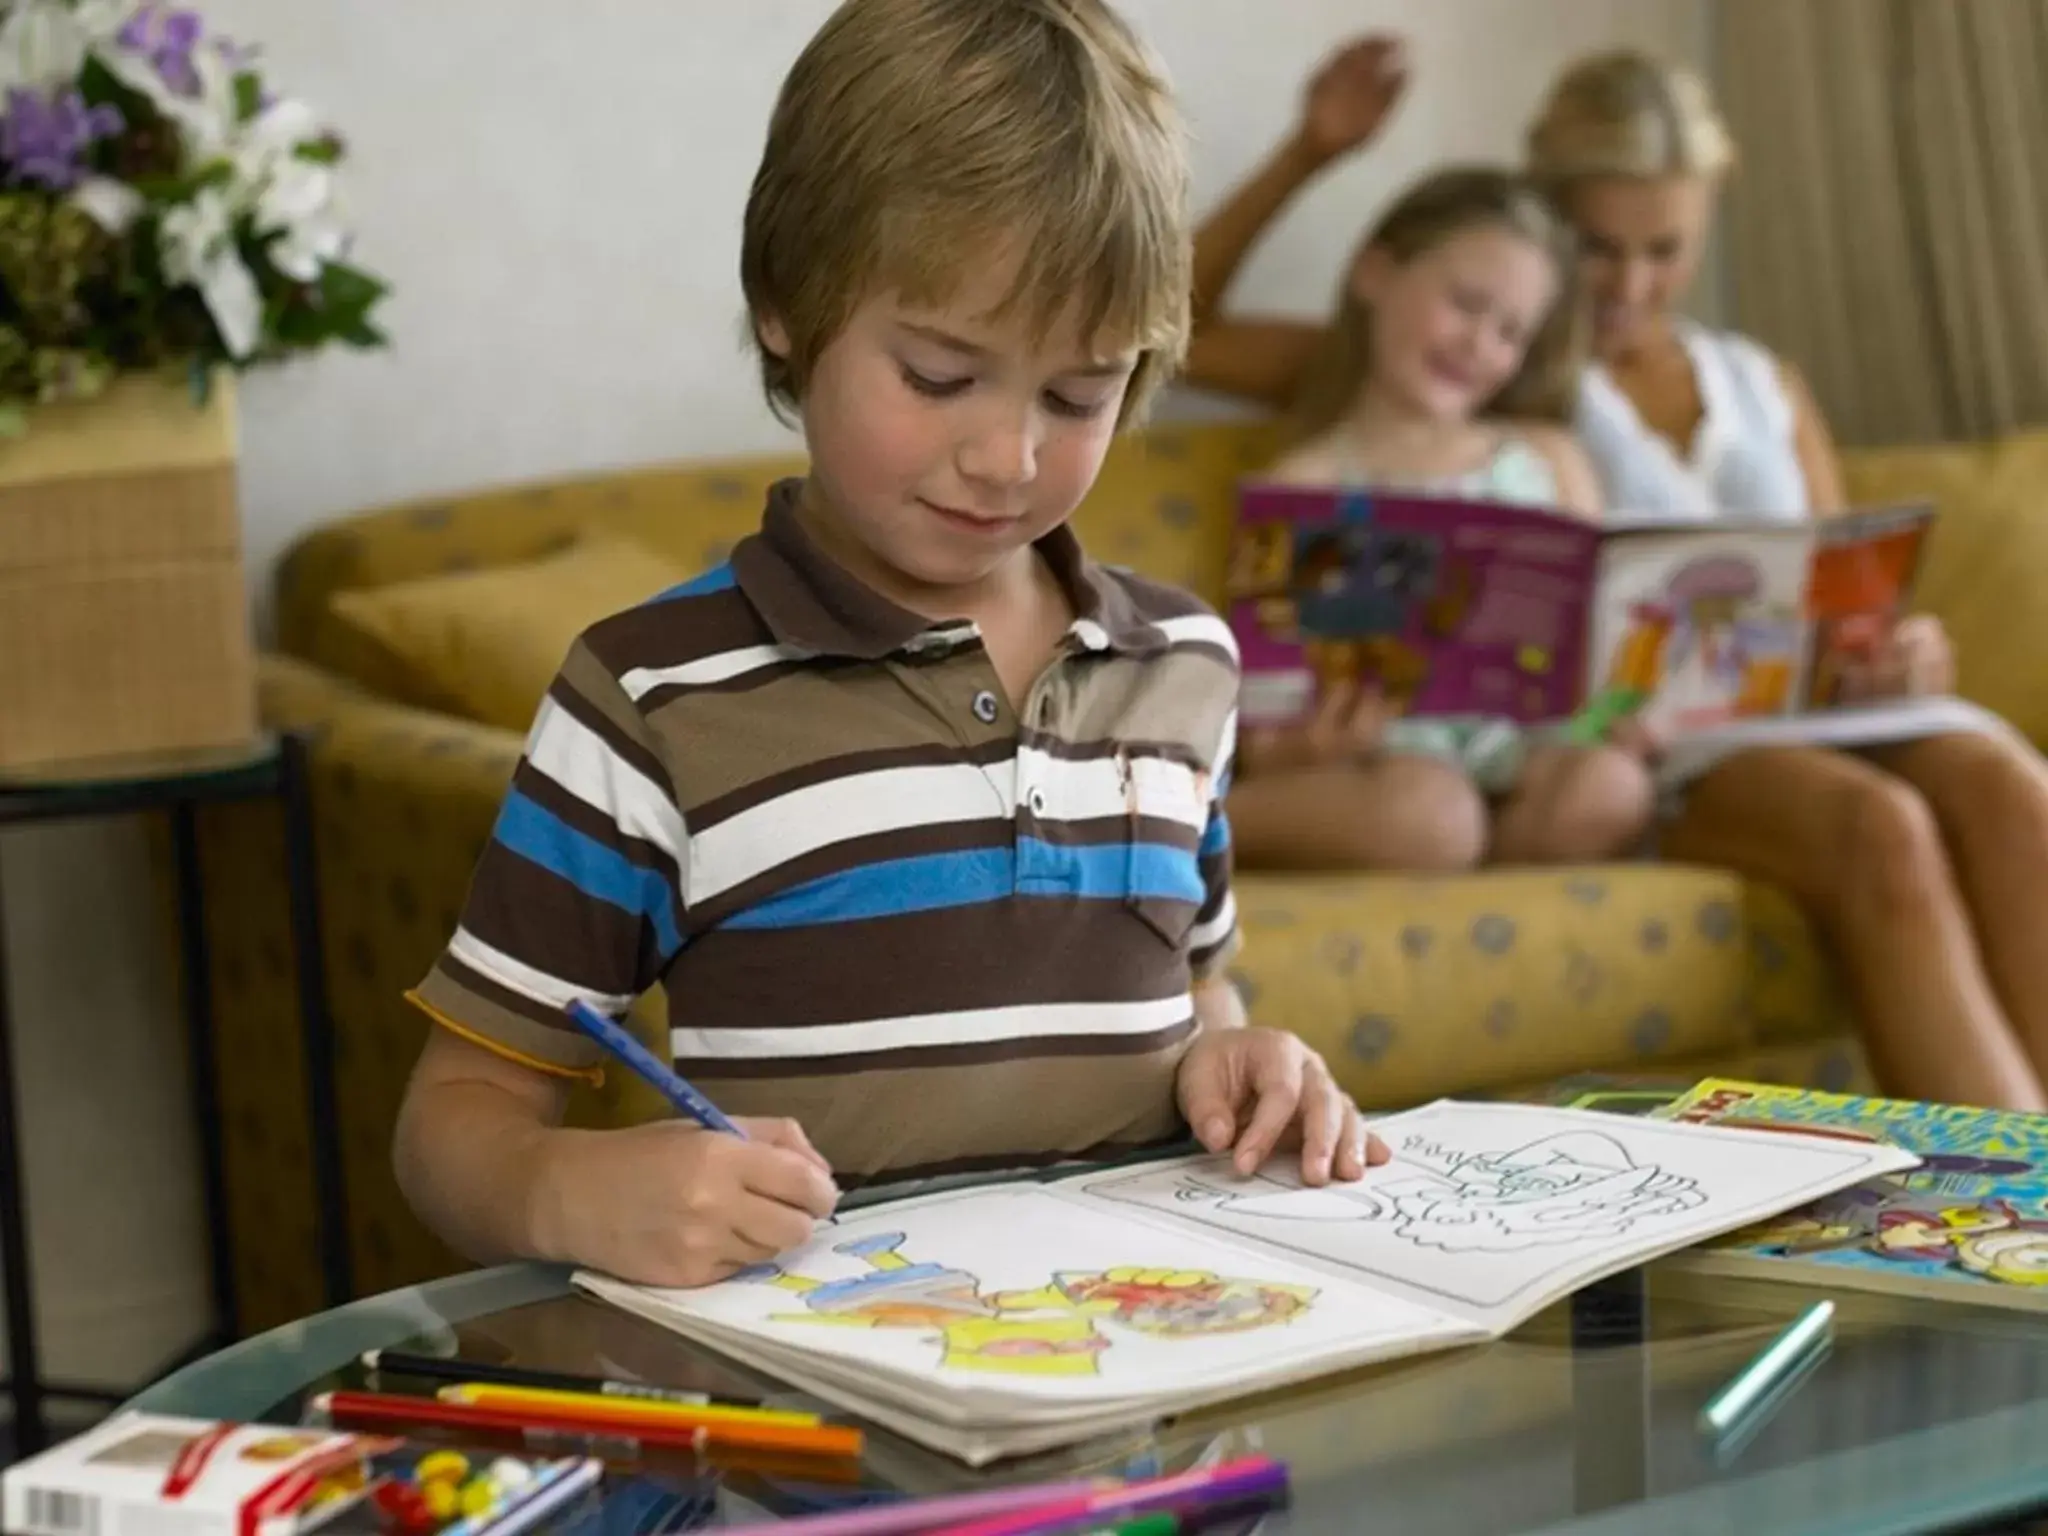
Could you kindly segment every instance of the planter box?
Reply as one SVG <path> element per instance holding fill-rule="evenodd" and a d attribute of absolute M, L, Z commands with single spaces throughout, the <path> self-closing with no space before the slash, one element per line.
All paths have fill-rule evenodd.
<path fill-rule="evenodd" d="M 0 444 L 0 772 L 89 760 L 227 749 L 248 745 L 256 736 L 254 659 L 241 557 L 234 400 L 225 380 L 202 410 L 187 390 L 152 378 L 121 379 L 96 401 L 35 411 L 26 438 Z"/>

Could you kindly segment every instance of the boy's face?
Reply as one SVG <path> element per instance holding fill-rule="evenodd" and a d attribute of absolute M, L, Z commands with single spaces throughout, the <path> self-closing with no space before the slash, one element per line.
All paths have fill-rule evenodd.
<path fill-rule="evenodd" d="M 819 356 L 802 399 L 802 418 L 811 459 L 810 498 L 834 553 L 874 586 L 911 603 L 965 597 L 1072 513 L 1092 484 L 1114 433 L 1124 394 L 1138 359 L 1136 349 L 1107 349 L 1070 318 L 1038 337 L 1025 316 L 992 316 L 1010 290 L 1013 262 L 981 264 L 952 300 L 939 308 L 910 306 L 888 293 L 869 298 Z M 761 321 L 763 343 L 779 351 L 787 340 L 774 320 Z"/>

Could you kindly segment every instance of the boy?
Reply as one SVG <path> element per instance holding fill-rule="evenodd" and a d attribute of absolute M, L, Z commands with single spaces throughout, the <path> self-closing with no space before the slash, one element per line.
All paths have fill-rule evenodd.
<path fill-rule="evenodd" d="M 655 1284 L 700 1285 L 799 1245 L 837 1200 L 837 1183 L 1092 1157 L 1194 1133 L 1248 1170 L 1295 1135 L 1307 1180 L 1354 1179 L 1383 1154 L 1317 1057 L 1291 1036 L 1250 1029 L 1223 970 L 1237 942 L 1221 796 L 1233 738 L 1236 664 L 1227 627 L 1188 597 L 1090 563 L 1066 526 L 1111 440 L 1178 360 L 1187 330 L 1186 168 L 1169 89 L 1102 0 L 847 0 L 785 81 L 746 214 L 742 275 L 770 402 L 802 421 L 811 473 L 781 487 L 728 566 L 585 634 L 544 701 L 457 933 L 415 997 L 436 1022 L 401 1111 L 395 1154 L 401 1186 L 426 1221 L 476 1259 L 537 1255 Z M 742 1121 L 746 1140 L 671 1122 L 597 1133 L 559 1127 L 568 1081 L 592 1071 L 596 1054 L 560 1015 L 573 997 L 616 1014 L 663 982 L 678 1071 Z"/>

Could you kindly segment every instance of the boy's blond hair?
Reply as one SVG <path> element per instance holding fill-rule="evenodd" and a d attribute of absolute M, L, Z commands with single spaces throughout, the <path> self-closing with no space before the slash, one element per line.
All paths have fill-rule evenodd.
<path fill-rule="evenodd" d="M 881 293 L 899 293 L 907 303 L 943 305 L 979 264 L 1009 257 L 1020 262 L 1005 314 L 1025 305 L 1031 324 L 1047 332 L 1077 304 L 1084 337 L 1141 352 L 1121 413 L 1128 423 L 1182 360 L 1189 328 L 1190 242 L 1184 136 L 1170 87 L 1133 32 L 1100 0 L 846 0 L 804 50 L 783 84 L 745 214 L 742 277 L 770 405 L 792 418 L 816 361 L 861 304 Z M 761 346 L 757 323 L 772 315 L 789 336 L 786 357 Z"/>

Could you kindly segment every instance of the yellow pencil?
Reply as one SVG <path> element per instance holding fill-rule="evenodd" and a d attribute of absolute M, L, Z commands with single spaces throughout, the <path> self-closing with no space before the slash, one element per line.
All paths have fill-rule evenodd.
<path fill-rule="evenodd" d="M 622 1422 L 676 1425 L 729 1423 L 809 1428 L 824 1423 L 820 1415 L 800 1411 L 673 1402 L 552 1389 L 522 1387 L 485 1383 L 468 1383 L 440 1388 L 441 1400 L 472 1406 L 513 1410 L 563 1408 L 598 1412 Z"/>

